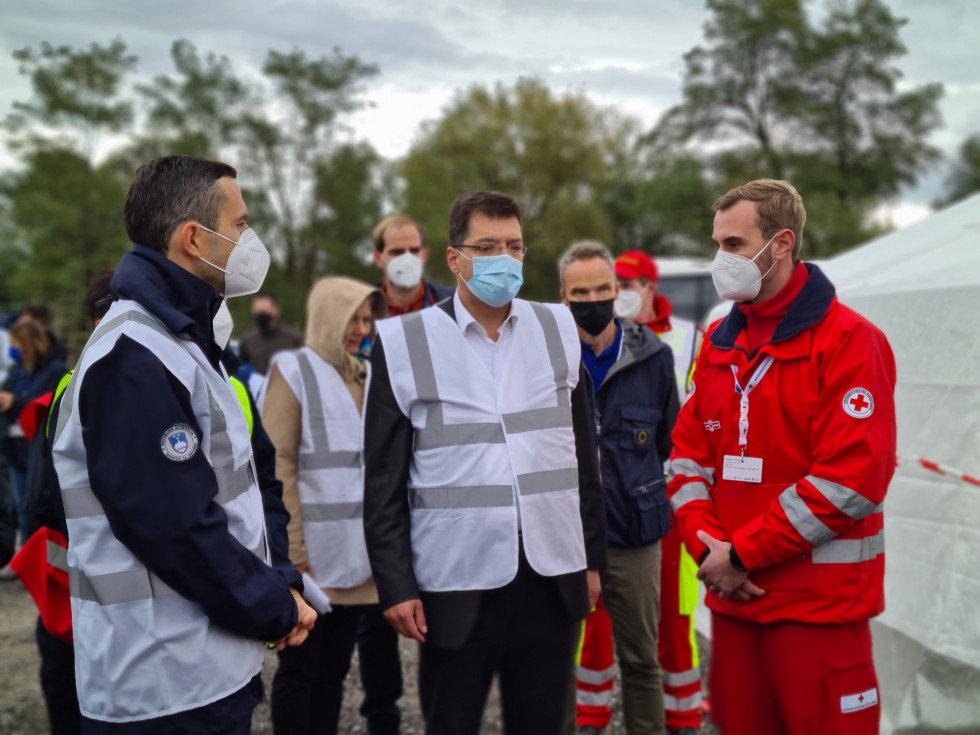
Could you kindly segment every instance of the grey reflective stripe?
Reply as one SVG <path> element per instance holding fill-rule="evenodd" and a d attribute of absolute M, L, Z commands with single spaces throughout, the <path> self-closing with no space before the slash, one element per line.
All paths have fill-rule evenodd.
<path fill-rule="evenodd" d="M 148 599 L 176 596 L 176 592 L 156 576 L 144 568 L 92 576 L 87 576 L 78 569 L 73 568 L 69 569 L 70 593 L 72 598 L 95 602 L 103 606 L 125 603 Z"/>
<path fill-rule="evenodd" d="M 63 488 L 61 493 L 66 519 L 70 520 L 100 516 L 104 516 L 104 510 L 89 486 L 83 486 L 74 488 Z"/>
<path fill-rule="evenodd" d="M 675 712 L 683 712 L 692 711 L 700 708 L 702 701 L 701 693 L 700 692 L 685 698 L 679 698 L 669 694 L 664 693 L 663 697 L 664 709 Z"/>
<path fill-rule="evenodd" d="M 260 537 L 258 544 L 253 548 L 249 550 L 255 555 L 264 561 L 265 561 L 266 541 L 266 536 L 264 530 Z"/>
<path fill-rule="evenodd" d="M 609 682 L 613 679 L 615 670 L 615 665 L 604 670 L 598 671 L 589 669 L 579 666 L 577 670 L 577 681 L 590 685 L 597 686 L 605 684 Z"/>
<path fill-rule="evenodd" d="M 780 503 L 789 521 L 797 532 L 806 540 L 815 546 L 822 544 L 834 538 L 836 534 L 818 519 L 799 494 L 795 484 L 782 491 L 779 497 Z"/>
<path fill-rule="evenodd" d="M 814 564 L 858 563 L 872 560 L 878 555 L 884 553 L 884 529 L 876 535 L 859 539 L 834 539 L 814 548 L 812 552 L 812 560 Z"/>
<path fill-rule="evenodd" d="M 662 680 L 664 685 L 678 687 L 685 686 L 700 680 L 700 671 L 696 668 L 680 672 L 673 672 L 662 669 Z"/>
<path fill-rule="evenodd" d="M 558 390 L 558 407 L 570 408 L 570 399 L 568 393 L 561 389 L 568 387 L 568 378 L 569 366 L 555 315 L 547 305 L 534 302 L 528 302 L 536 316 L 542 328 L 544 334 L 546 347 L 554 373 L 555 383 Z"/>
<path fill-rule="evenodd" d="M 509 507 L 514 505 L 513 487 L 507 485 L 479 485 L 475 486 L 445 486 L 420 488 L 410 487 L 408 491 L 410 507 L 414 509 L 448 509 Z"/>
<path fill-rule="evenodd" d="M 329 503 L 301 503 L 303 521 L 338 521 L 363 518 L 363 502 L 355 502 Z"/>
<path fill-rule="evenodd" d="M 522 474 L 517 476 L 519 490 L 522 496 L 554 492 L 571 489 L 578 489 L 578 467 L 550 470 L 540 471 Z"/>
<path fill-rule="evenodd" d="M 670 459 L 668 471 L 669 479 L 672 479 L 678 475 L 683 475 L 689 477 L 700 477 L 710 485 L 714 485 L 715 469 L 712 467 L 705 467 L 698 464 L 692 460 L 686 458 Z"/>
<path fill-rule="evenodd" d="M 509 435 L 547 429 L 572 427 L 572 417 L 570 408 L 558 407 L 532 409 L 520 412 L 506 414 L 502 416 L 505 429 Z"/>
<path fill-rule="evenodd" d="M 330 451 L 326 428 L 326 420 L 322 408 L 322 398 L 318 381 L 312 365 L 304 352 L 298 349 L 295 353 L 300 370 L 308 405 L 304 407 L 308 414 L 313 452 L 300 454 L 298 460 L 299 470 L 311 470 L 359 467 L 361 463 L 361 452 L 356 450 L 340 451 Z"/>
<path fill-rule="evenodd" d="M 215 475 L 218 491 L 215 497 L 215 502 L 223 506 L 249 491 L 251 484 L 251 467 L 249 463 L 236 470 L 233 466 L 234 458 L 233 447 L 225 416 L 213 396 L 210 386 L 206 386 L 210 405 L 211 417 L 210 450 L 212 467 Z"/>
<path fill-rule="evenodd" d="M 692 482 L 683 486 L 670 500 L 671 507 L 675 513 L 684 505 L 690 502 L 701 500 L 706 500 L 712 503 L 712 499 L 708 486 L 701 482 Z"/>
<path fill-rule="evenodd" d="M 847 487 L 809 474 L 805 479 L 811 483 L 823 496 L 839 510 L 854 520 L 859 520 L 876 511 L 876 505 L 856 491 Z"/>
<path fill-rule="evenodd" d="M 69 570 L 67 559 L 67 549 L 48 539 L 46 546 L 46 555 L 47 563 L 63 571 L 68 572 Z"/>
<path fill-rule="evenodd" d="M 443 425 L 442 408 L 435 377 L 433 364 L 421 312 L 413 312 L 402 317 L 401 322 L 404 333 L 418 399 L 426 406 L 426 425 Z"/>
<path fill-rule="evenodd" d="M 611 689 L 606 690 L 599 692 L 594 692 L 578 689 L 576 695 L 577 703 L 586 706 L 600 707 L 608 705 L 611 698 Z"/>
<path fill-rule="evenodd" d="M 429 425 L 430 412 L 426 427 L 415 430 L 415 437 L 414 450 L 421 450 L 453 446 L 458 446 L 480 444 L 497 444 L 506 442 L 502 427 L 499 423 L 470 423 L 447 425 Z"/>
<path fill-rule="evenodd" d="M 85 348 L 79 357 L 77 364 L 81 364 L 85 354 L 90 346 L 94 344 L 104 335 L 127 321 L 135 321 L 146 326 L 171 339 L 176 337 L 154 318 L 137 311 L 130 311 L 101 324 L 93 332 Z M 72 412 L 73 396 L 77 382 L 78 373 L 76 372 L 64 392 L 55 433 L 54 443 L 56 443 L 69 419 Z"/>

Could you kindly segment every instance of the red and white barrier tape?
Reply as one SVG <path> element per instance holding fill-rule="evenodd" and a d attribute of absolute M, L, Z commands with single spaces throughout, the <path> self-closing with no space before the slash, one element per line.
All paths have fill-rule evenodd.
<path fill-rule="evenodd" d="M 980 486 L 980 479 L 943 464 L 917 457 L 898 457 L 898 464 L 911 463 L 917 463 L 926 469 L 939 474 L 953 477 L 974 485 Z"/>

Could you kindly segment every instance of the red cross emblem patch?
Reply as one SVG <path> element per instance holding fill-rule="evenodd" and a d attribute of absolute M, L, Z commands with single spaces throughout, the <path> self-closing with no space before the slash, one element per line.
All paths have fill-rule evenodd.
<path fill-rule="evenodd" d="M 867 418 L 873 413 L 874 407 L 874 401 L 870 392 L 863 388 L 854 388 L 846 393 L 842 403 L 843 410 L 849 415 L 856 418 Z"/>

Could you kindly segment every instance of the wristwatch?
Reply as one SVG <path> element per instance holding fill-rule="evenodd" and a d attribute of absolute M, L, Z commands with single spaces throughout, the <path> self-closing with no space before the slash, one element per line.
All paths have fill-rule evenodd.
<path fill-rule="evenodd" d="M 736 570 L 740 572 L 746 572 L 747 570 L 737 553 L 734 545 L 731 545 L 729 555 L 731 565 Z"/>

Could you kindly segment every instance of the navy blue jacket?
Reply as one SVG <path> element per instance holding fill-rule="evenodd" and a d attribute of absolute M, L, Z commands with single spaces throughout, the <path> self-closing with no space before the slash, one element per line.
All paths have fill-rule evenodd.
<path fill-rule="evenodd" d="M 215 475 L 203 452 L 182 463 L 169 462 L 160 449 L 160 440 L 169 427 L 186 422 L 201 436 L 202 431 L 190 404 L 188 392 L 149 349 L 122 335 L 111 351 L 88 369 L 79 394 L 79 407 L 92 491 L 100 501 L 114 534 L 138 559 L 181 595 L 200 604 L 213 623 L 244 637 L 260 640 L 278 640 L 297 624 L 296 606 L 290 593 L 290 582 L 300 583 L 294 570 L 269 568 L 229 533 L 227 513 L 213 501 L 218 489 Z M 192 339 L 200 346 L 217 371 L 221 351 L 213 341 L 212 320 L 221 299 L 211 286 L 150 249 L 136 245 L 120 262 L 110 287 L 118 297 L 134 300 L 163 322 L 172 333 Z M 261 469 L 260 473 L 266 486 L 271 471 Z M 280 551 L 285 547 L 270 538 L 270 546 Z"/>
<path fill-rule="evenodd" d="M 597 441 L 600 458 L 600 470 L 606 505 L 608 542 L 610 546 L 632 548 L 653 544 L 665 536 L 670 528 L 670 512 L 663 466 L 672 448 L 670 436 L 679 410 L 679 402 L 674 373 L 674 361 L 671 349 L 646 327 L 622 318 L 623 340 L 621 356 L 610 369 L 597 392 Z"/>

